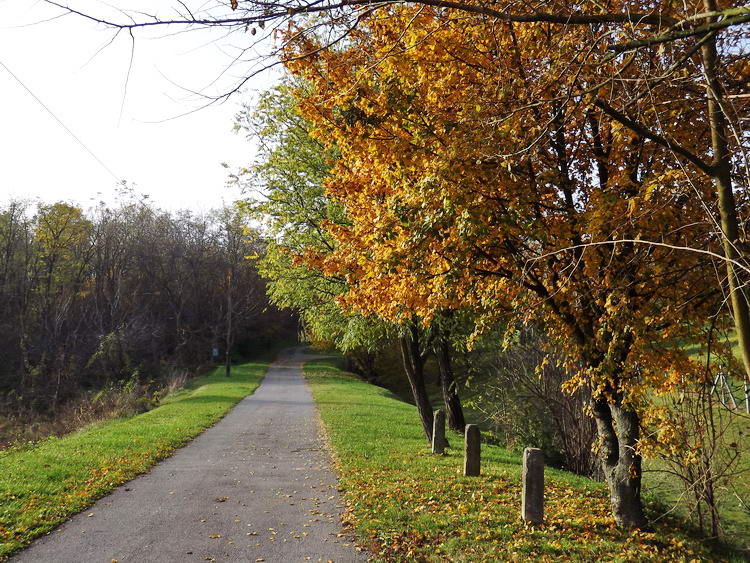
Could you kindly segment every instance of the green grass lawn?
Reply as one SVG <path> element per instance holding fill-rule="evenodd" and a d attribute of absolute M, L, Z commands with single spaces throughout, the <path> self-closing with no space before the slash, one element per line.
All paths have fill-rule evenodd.
<path fill-rule="evenodd" d="M 741 453 L 739 459 L 725 477 L 717 479 L 715 491 L 719 511 L 721 530 L 725 540 L 738 548 L 750 554 L 750 459 L 747 454 L 750 450 L 750 419 L 741 408 L 736 411 L 717 405 L 714 417 L 714 425 L 726 432 L 719 443 L 719 451 L 713 455 L 722 460 L 732 457 L 735 452 L 728 444 L 732 443 L 737 444 Z M 646 493 L 659 499 L 665 510 L 673 510 L 675 514 L 687 519 L 693 519 L 697 523 L 697 513 L 693 507 L 694 498 L 686 492 L 681 482 L 668 472 L 672 467 L 663 460 L 658 458 L 644 460 L 643 488 Z M 722 462 L 717 460 L 716 467 L 723 467 Z M 708 516 L 704 511 L 704 518 L 708 521 Z"/>
<path fill-rule="evenodd" d="M 725 540 L 750 554 L 750 478 L 750 418 L 745 410 L 742 372 L 732 374 L 730 381 L 738 409 L 730 409 L 719 404 L 719 394 L 715 394 L 716 400 L 713 422 L 716 428 L 724 429 L 721 444 L 720 456 L 732 455 L 733 451 L 727 446 L 733 442 L 738 445 L 741 456 L 729 475 L 717 482 L 716 492 L 721 520 L 721 527 Z M 684 488 L 679 481 L 664 471 L 672 468 L 662 459 L 645 459 L 644 464 L 644 473 L 643 484 L 645 492 L 659 498 L 664 507 L 687 519 L 692 518 L 697 521 L 696 511 L 684 501 L 686 493 Z M 694 360 L 703 363 L 706 359 L 706 347 L 694 346 L 684 348 Z M 738 342 L 735 333 L 731 331 L 721 341 L 731 346 L 732 352 L 739 361 L 741 359 Z M 666 397 L 656 398 L 657 403 L 666 403 Z M 688 495 L 691 504 L 693 499 Z"/>
<path fill-rule="evenodd" d="M 482 444 L 482 477 L 468 478 L 461 474 L 463 439 L 459 433 L 449 433 L 450 448 L 444 457 L 430 454 L 414 407 L 382 388 L 370 385 L 337 369 L 335 360 L 317 360 L 306 363 L 305 370 L 334 452 L 347 509 L 346 519 L 377 561 L 672 561 L 742 559 L 715 551 L 687 532 L 681 521 L 668 517 L 657 522 L 655 531 L 627 533 L 616 529 L 610 515 L 606 486 L 561 470 L 546 469 L 546 524 L 534 528 L 520 521 L 521 467 L 518 455 L 497 446 Z"/>
<path fill-rule="evenodd" d="M 51 438 L 32 445 L 0 451 L 0 561 L 35 538 L 47 532 L 74 514 L 84 509 L 119 485 L 144 472 L 223 417 L 238 401 L 255 390 L 260 383 L 268 364 L 259 362 L 233 366 L 232 378 L 225 378 L 222 366 L 209 375 L 193 379 L 185 388 L 165 398 L 160 407 L 136 416 L 99 423 L 61 438 Z"/>

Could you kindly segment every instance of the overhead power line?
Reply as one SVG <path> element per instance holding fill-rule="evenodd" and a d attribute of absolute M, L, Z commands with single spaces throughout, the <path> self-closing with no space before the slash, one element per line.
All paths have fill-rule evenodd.
<path fill-rule="evenodd" d="M 51 110 L 14 72 L 0 59 L 0 64 L 22 88 L 42 106 L 55 120 L 88 154 L 118 182 L 122 181 L 82 140 L 59 118 Z"/>

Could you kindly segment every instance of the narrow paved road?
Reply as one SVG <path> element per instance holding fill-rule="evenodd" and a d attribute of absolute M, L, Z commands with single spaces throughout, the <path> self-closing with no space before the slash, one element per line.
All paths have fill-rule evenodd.
<path fill-rule="evenodd" d="M 11 559 L 15 562 L 94 563 L 223 561 L 312 562 L 356 562 L 368 560 L 342 532 L 340 520 L 341 505 L 329 459 L 318 434 L 319 428 L 314 403 L 301 375 L 301 363 L 308 358 L 298 350 L 285 352 L 270 368 L 257 392 L 241 401 L 224 419 L 148 473 L 124 485 Z"/>

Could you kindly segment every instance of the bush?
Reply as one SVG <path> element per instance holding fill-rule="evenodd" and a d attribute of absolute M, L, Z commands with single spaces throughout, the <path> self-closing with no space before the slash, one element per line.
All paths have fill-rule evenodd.
<path fill-rule="evenodd" d="M 593 418 L 582 415 L 590 400 L 590 395 L 583 389 L 571 394 L 563 393 L 560 385 L 570 377 L 555 356 L 544 352 L 544 335 L 536 330 L 525 330 L 506 351 L 496 350 L 485 368 L 489 373 L 489 377 L 483 377 L 479 393 L 472 399 L 472 406 L 483 412 L 494 433 L 507 447 L 518 450 L 528 447 L 538 447 L 544 450 L 548 462 L 562 466 L 576 474 L 599 478 L 599 462 L 592 450 L 596 437 L 596 427 Z"/>
<path fill-rule="evenodd" d="M 141 382 L 137 369 L 128 380 L 118 384 L 111 383 L 96 391 L 82 392 L 63 403 L 54 410 L 43 412 L 30 408 L 23 397 L 10 392 L 0 406 L 0 449 L 22 442 L 34 442 L 50 436 L 61 436 L 95 422 L 140 414 L 159 406 L 161 398 L 183 387 L 189 379 L 189 373 L 184 370 L 170 369 L 160 381 Z"/>

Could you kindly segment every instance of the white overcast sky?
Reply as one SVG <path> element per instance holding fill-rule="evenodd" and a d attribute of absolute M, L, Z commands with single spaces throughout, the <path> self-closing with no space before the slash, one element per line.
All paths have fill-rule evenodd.
<path fill-rule="evenodd" d="M 225 186 L 228 172 L 253 160 L 253 146 L 241 135 L 232 133 L 233 119 L 241 101 L 250 99 L 254 90 L 267 89 L 274 77 L 267 73 L 248 82 L 245 94 L 177 119 L 167 120 L 206 103 L 183 90 L 200 90 L 213 94 L 229 89 L 248 67 L 242 64 L 231 68 L 213 87 L 207 88 L 237 52 L 236 47 L 248 37 L 243 34 L 228 39 L 218 30 L 172 34 L 178 29 L 136 34 L 134 62 L 123 102 L 131 50 L 130 38 L 124 33 L 92 59 L 113 33 L 105 27 L 71 16 L 32 26 L 61 12 L 40 0 L 0 0 L 0 60 L 120 178 L 134 184 L 138 192 L 147 194 L 162 207 L 205 210 L 237 199 L 239 190 Z M 113 202 L 117 181 L 89 154 L 0 65 L 0 202 L 11 197 L 80 203 L 86 207 L 100 201 Z M 127 9 L 158 10 L 166 16 L 177 1 L 110 0 L 109 5 Z M 68 5 L 96 14 L 118 17 L 107 4 L 98 0 L 68 0 Z"/>

